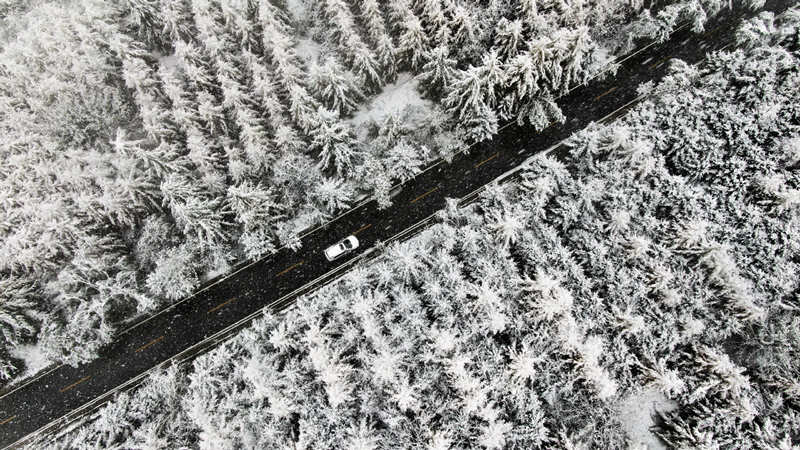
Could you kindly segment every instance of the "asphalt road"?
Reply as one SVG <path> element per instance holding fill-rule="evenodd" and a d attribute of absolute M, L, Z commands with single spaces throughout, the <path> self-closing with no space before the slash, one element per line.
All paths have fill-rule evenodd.
<path fill-rule="evenodd" d="M 566 123 L 557 123 L 538 133 L 529 126 L 508 125 L 491 141 L 475 145 L 466 153 L 457 155 L 451 163 L 439 162 L 402 186 L 393 199 L 393 206 L 381 212 L 373 201 L 364 202 L 327 225 L 302 237 L 303 247 L 296 252 L 286 249 L 248 266 L 128 329 L 94 361 L 76 368 L 62 365 L 0 396 L 0 447 L 17 446 L 53 432 L 102 405 L 117 393 L 135 385 L 155 366 L 188 359 L 213 346 L 247 324 L 265 308 L 281 310 L 289 306 L 297 295 L 313 290 L 338 275 L 371 251 L 377 241 L 387 242 L 407 235 L 443 206 L 445 198 L 463 198 L 518 166 L 529 157 L 550 148 L 591 122 L 616 117 L 637 99 L 636 88 L 641 82 L 658 79 L 664 75 L 669 58 L 679 58 L 691 63 L 701 61 L 707 52 L 730 45 L 735 19 L 753 12 L 726 11 L 709 23 L 705 34 L 695 35 L 685 27 L 677 31 L 663 44 L 644 45 L 630 55 L 619 59 L 621 64 L 615 76 L 576 88 L 558 101 L 567 119 Z M 349 234 L 356 234 L 362 243 L 358 250 L 332 263 L 323 256 L 323 249 Z M 785 0 L 768 1 L 764 9 L 781 13 L 795 2 Z"/>

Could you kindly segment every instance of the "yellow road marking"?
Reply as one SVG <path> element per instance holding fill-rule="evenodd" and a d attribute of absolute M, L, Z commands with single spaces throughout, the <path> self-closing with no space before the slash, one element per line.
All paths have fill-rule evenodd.
<path fill-rule="evenodd" d="M 13 420 L 16 416 L 16 415 L 1 421 L 0 424 L 1 425 L 2 425 L 7 423 Z"/>
<path fill-rule="evenodd" d="M 281 276 L 286 273 L 298 266 L 302 265 L 304 261 L 301 261 L 293 265 L 282 271 L 276 275 L 276 278 Z"/>
<path fill-rule="evenodd" d="M 208 313 L 211 313 L 223 307 L 229 303 L 235 300 L 236 300 L 236 298 L 232 298 L 216 306 L 208 311 Z"/>
<path fill-rule="evenodd" d="M 86 381 L 91 378 L 91 376 L 87 376 L 83 378 L 72 384 L 61 389 L 60 390 L 61 393 L 63 393 Z"/>
<path fill-rule="evenodd" d="M 437 187 L 419 196 L 410 202 L 412 204 L 420 200 L 430 194 L 438 190 L 439 188 Z"/>
<path fill-rule="evenodd" d="M 356 235 L 361 232 L 371 227 L 372 225 L 373 224 L 368 224 L 364 226 L 352 233 L 354 235 Z"/>
<path fill-rule="evenodd" d="M 477 168 L 491 160 L 499 156 L 499 152 L 498 152 L 493 155 L 485 160 L 475 165 L 474 168 Z"/>
<path fill-rule="evenodd" d="M 666 61 L 672 58 L 671 56 L 668 56 L 654 63 L 649 66 L 650 69 L 653 69 Z"/>
<path fill-rule="evenodd" d="M 614 87 L 596 97 L 595 97 L 594 101 L 596 101 L 609 94 L 613 92 L 618 89 L 618 87 Z"/>
<path fill-rule="evenodd" d="M 135 353 L 141 352 L 150 346 L 153 345 L 158 342 L 164 338 L 164 335 L 163 335 L 159 337 L 142 346 L 135 350 Z"/>

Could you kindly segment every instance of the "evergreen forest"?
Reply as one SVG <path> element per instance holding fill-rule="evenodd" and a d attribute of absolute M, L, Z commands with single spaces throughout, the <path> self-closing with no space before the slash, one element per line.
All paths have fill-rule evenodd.
<path fill-rule="evenodd" d="M 321 290 L 301 298 L 283 315 L 266 314 L 232 339 L 186 366 L 173 366 L 152 376 L 141 388 L 118 396 L 91 421 L 60 439 L 60 448 L 341 448 L 364 449 L 423 448 L 609 448 L 790 449 L 799 444 L 800 417 L 800 171 L 800 10 L 792 9 L 779 17 L 764 12 L 738 27 L 735 48 L 713 53 L 699 66 L 673 60 L 665 79 L 638 87 L 645 99 L 612 124 L 594 124 L 566 140 L 568 152 L 538 155 L 526 164 L 517 180 L 486 186 L 477 201 L 461 209 L 452 198 L 432 226 L 408 241 L 392 243 L 382 253 Z M 438 54 L 454 62 L 454 76 L 431 93 L 446 111 L 467 74 L 487 70 L 488 60 L 475 61 L 468 44 L 428 53 L 419 60 L 402 51 L 408 30 L 395 37 L 396 24 L 415 24 L 424 38 L 437 32 L 431 17 L 444 14 L 450 39 L 474 37 L 478 46 L 494 41 L 498 61 L 518 58 L 530 49 L 506 53 L 496 35 L 460 34 L 445 0 L 435 12 L 423 1 L 413 7 L 399 0 L 385 7 L 392 12 L 384 22 L 399 70 L 421 70 Z M 555 9 L 538 12 L 492 2 L 474 7 L 512 15 L 495 21 L 521 24 L 522 34 L 537 33 L 531 22 L 578 30 L 599 18 L 591 14 L 571 16 Z M 633 432 L 625 411 L 631 405 L 658 441 Z M 634 13 L 635 3 L 587 2 L 607 6 L 605 18 Z M 178 226 L 173 205 L 159 202 L 162 227 Z M 312 135 L 289 112 L 284 119 L 302 141 Z M 584 48 L 603 48 L 602 27 L 591 29 Z M 511 117 L 516 108 L 498 109 L 487 92 L 486 103 L 497 117 Z M 145 127 L 138 151 L 155 149 Z M 355 179 L 334 170 L 328 175 L 345 184 Z M 364 33 L 363 44 L 369 48 L 381 41 Z M 143 35 L 134 38 L 155 45 L 160 37 Z M 372 81 L 363 73 L 358 89 L 367 89 Z M 616 19 L 603 21 L 608 30 L 618 26 Z M 650 399 L 661 406 L 649 417 Z M 290 157 L 319 158 L 319 152 Z M 266 140 L 276 139 L 267 126 Z M 197 174 L 195 167 L 179 176 Z"/>

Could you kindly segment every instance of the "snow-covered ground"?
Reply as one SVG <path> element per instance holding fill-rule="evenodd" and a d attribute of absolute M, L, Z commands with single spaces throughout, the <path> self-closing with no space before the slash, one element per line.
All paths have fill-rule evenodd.
<path fill-rule="evenodd" d="M 299 39 L 294 49 L 297 55 L 302 59 L 303 59 L 307 66 L 317 63 L 323 52 L 322 46 L 309 37 L 304 37 L 306 38 Z"/>
<path fill-rule="evenodd" d="M 649 430 L 654 424 L 654 415 L 658 412 L 670 411 L 676 408 L 677 404 L 655 388 L 648 388 L 640 392 L 629 396 L 621 401 L 618 407 L 618 419 L 634 445 L 644 445 L 650 450 L 659 450 L 668 448 Z"/>
<path fill-rule="evenodd" d="M 156 55 L 158 59 L 160 66 L 164 67 L 174 73 L 180 64 L 180 59 L 177 54 L 173 53 L 168 55 Z"/>
<path fill-rule="evenodd" d="M 216 277 L 224 274 L 230 271 L 230 266 L 221 266 L 215 268 L 211 270 L 206 271 L 203 275 L 201 279 L 203 283 Z"/>
<path fill-rule="evenodd" d="M 25 365 L 25 371 L 16 378 L 17 381 L 21 381 L 29 378 L 35 375 L 40 371 L 46 368 L 50 363 L 47 359 L 42 349 L 39 345 L 21 345 L 10 350 L 12 356 L 22 359 Z"/>
<path fill-rule="evenodd" d="M 308 16 L 308 5 L 306 0 L 286 0 L 286 8 L 293 20 L 297 23 L 302 22 L 306 20 Z"/>
<path fill-rule="evenodd" d="M 385 86 L 381 93 L 374 97 L 354 113 L 353 117 L 347 120 L 358 132 L 360 137 L 363 130 L 362 125 L 371 120 L 378 122 L 393 112 L 397 112 L 408 106 L 418 106 L 428 109 L 433 107 L 433 103 L 429 100 L 423 99 L 417 88 L 419 83 L 411 73 L 405 72 L 399 73 L 395 82 Z"/>

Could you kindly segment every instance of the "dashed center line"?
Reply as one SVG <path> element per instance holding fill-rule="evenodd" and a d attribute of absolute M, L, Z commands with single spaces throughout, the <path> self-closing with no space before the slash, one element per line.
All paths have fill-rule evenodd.
<path fill-rule="evenodd" d="M 300 261 L 300 262 L 294 264 L 286 269 L 285 269 L 276 275 L 276 278 L 281 276 L 293 269 L 303 264 L 304 261 Z"/>
<path fill-rule="evenodd" d="M 0 421 L 0 425 L 3 425 L 11 421 L 15 418 L 16 418 L 16 414 L 15 416 L 10 417 L 6 419 L 1 422 Z"/>
<path fill-rule="evenodd" d="M 232 298 L 208 310 L 208 313 L 212 313 L 217 310 L 223 307 L 229 303 L 235 300 L 236 300 L 236 298 Z"/>
<path fill-rule="evenodd" d="M 159 337 L 142 346 L 135 350 L 135 354 L 136 353 L 140 352 L 153 345 L 161 340 L 166 336 L 163 335 Z"/>
<path fill-rule="evenodd" d="M 365 225 L 354 232 L 351 234 L 356 235 L 361 232 L 371 227 L 372 225 L 373 224 L 369 224 Z"/>
<path fill-rule="evenodd" d="M 412 204 L 418 201 L 439 189 L 439 187 L 437 187 L 421 195 L 414 199 L 410 202 Z"/>
<path fill-rule="evenodd" d="M 596 101 L 613 92 L 619 88 L 615 86 L 607 91 L 595 97 L 594 101 Z"/>
<path fill-rule="evenodd" d="M 91 377 L 92 376 L 87 376 L 83 378 L 72 384 L 61 389 L 60 390 L 61 393 L 63 393 L 86 381 L 90 379 Z"/>
<path fill-rule="evenodd" d="M 474 168 L 477 168 L 490 161 L 494 159 L 499 156 L 499 152 L 496 152 L 495 154 L 481 162 L 475 165 Z"/>

